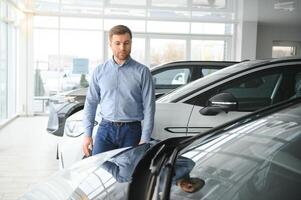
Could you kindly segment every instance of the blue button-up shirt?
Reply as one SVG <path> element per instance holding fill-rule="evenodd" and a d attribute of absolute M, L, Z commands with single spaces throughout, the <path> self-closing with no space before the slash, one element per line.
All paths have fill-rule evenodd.
<path fill-rule="evenodd" d="M 149 69 L 145 66 L 130 58 L 121 66 L 116 63 L 113 58 L 112 58 L 96 68 L 92 76 L 87 93 L 84 109 L 84 116 L 83 120 L 86 136 L 92 136 L 97 106 L 99 103 L 100 107 L 100 113 L 102 117 L 107 120 L 119 122 L 143 121 L 142 133 L 141 140 L 145 141 L 149 141 L 154 125 L 155 101 L 155 95 L 152 76 Z"/>

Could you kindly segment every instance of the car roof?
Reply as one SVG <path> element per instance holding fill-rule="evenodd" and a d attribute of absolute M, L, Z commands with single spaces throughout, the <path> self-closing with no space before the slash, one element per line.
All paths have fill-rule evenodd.
<path fill-rule="evenodd" d="M 187 96 L 193 93 L 201 88 L 209 85 L 233 75 L 241 73 L 249 70 L 258 68 L 272 64 L 277 64 L 293 62 L 299 62 L 301 61 L 301 57 L 286 57 L 288 58 L 271 59 L 259 60 L 255 60 L 247 61 L 235 64 L 217 71 L 202 78 L 189 83 L 170 92 L 158 99 L 157 102 L 164 103 L 177 102 L 177 101 L 182 99 L 182 97 Z"/>
<path fill-rule="evenodd" d="M 220 66 L 221 68 L 232 65 L 237 63 L 239 62 L 233 61 L 203 61 L 191 60 L 187 61 L 187 60 L 185 61 L 181 61 L 169 62 L 165 63 L 150 67 L 150 70 L 153 71 L 160 70 L 158 69 L 169 67 L 175 67 L 179 66 L 188 65 L 191 67 L 194 67 L 202 65 L 207 66 L 205 65 L 212 66 L 214 65 L 216 67 Z"/>

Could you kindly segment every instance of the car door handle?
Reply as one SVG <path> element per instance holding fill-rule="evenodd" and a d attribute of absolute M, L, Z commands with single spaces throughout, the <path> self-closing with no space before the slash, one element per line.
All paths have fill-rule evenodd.
<path fill-rule="evenodd" d="M 164 128 L 165 131 L 176 134 L 198 134 L 202 132 L 204 132 L 212 128 L 213 127 L 187 127 L 189 128 L 185 127 L 168 127 Z"/>
<path fill-rule="evenodd" d="M 182 133 L 186 134 L 187 132 L 187 127 L 167 127 L 163 129 L 165 130 L 165 131 L 176 134 L 184 134 Z"/>

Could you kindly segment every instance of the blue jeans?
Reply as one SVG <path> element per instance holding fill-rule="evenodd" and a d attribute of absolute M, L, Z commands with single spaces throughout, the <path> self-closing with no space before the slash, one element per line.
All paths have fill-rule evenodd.
<path fill-rule="evenodd" d="M 136 146 L 138 145 L 141 138 L 142 131 L 141 130 L 141 123 L 139 122 L 118 124 L 105 120 L 102 120 L 97 131 L 97 133 L 94 142 L 92 153 L 92 155 L 119 148 L 131 146 Z"/>

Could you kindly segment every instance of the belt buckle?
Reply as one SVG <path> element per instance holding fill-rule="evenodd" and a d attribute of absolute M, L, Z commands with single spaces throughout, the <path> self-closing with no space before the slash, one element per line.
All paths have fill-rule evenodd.
<path fill-rule="evenodd" d="M 118 126 L 122 126 L 123 124 L 123 122 L 116 122 L 114 123 Z"/>

